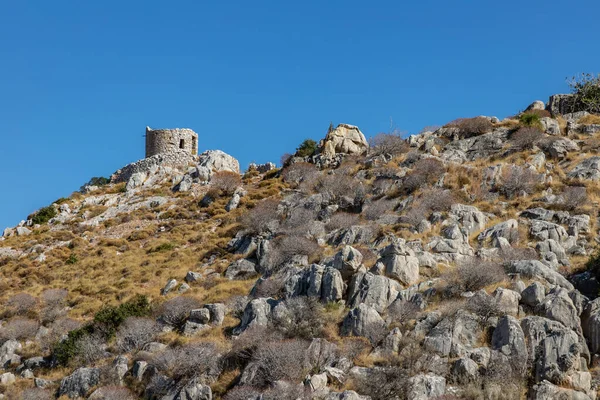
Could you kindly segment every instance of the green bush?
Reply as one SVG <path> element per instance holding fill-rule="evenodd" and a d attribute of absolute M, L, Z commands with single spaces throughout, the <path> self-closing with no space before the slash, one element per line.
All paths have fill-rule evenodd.
<path fill-rule="evenodd" d="M 317 144 L 314 140 L 310 139 L 305 139 L 296 150 L 295 156 L 300 157 L 306 157 L 311 156 L 316 152 L 317 148 Z"/>
<path fill-rule="evenodd" d="M 587 111 L 594 114 L 600 113 L 600 74 L 596 75 L 588 73 L 584 73 L 580 75 L 572 78 L 568 82 L 569 85 L 575 98 L 574 104 L 576 111 Z"/>
<path fill-rule="evenodd" d="M 57 363 L 64 366 L 68 365 L 70 361 L 78 355 L 78 347 L 77 345 L 80 340 L 86 336 L 94 333 L 94 327 L 90 324 L 89 324 L 68 333 L 67 338 L 55 344 L 52 351 L 52 354 Z"/>
<path fill-rule="evenodd" d="M 68 259 L 66 260 L 66 264 L 68 265 L 72 265 L 78 262 L 78 259 L 76 255 L 72 253 L 71 253 Z"/>
<path fill-rule="evenodd" d="M 47 223 L 50 219 L 55 218 L 57 214 L 56 210 L 53 205 L 49 205 L 51 206 L 44 207 L 39 210 L 32 216 L 31 217 L 33 224 L 39 224 L 41 225 Z"/>
<path fill-rule="evenodd" d="M 92 178 L 91 178 L 87 185 L 94 186 L 102 186 L 106 185 L 110 183 L 110 179 L 105 177 L 94 177 Z"/>
<path fill-rule="evenodd" d="M 148 250 L 148 253 L 153 253 L 158 252 L 169 251 L 173 250 L 176 246 L 172 243 L 167 242 L 156 246 Z"/>
<path fill-rule="evenodd" d="M 520 115 L 519 120 L 522 125 L 530 127 L 542 128 L 541 121 L 539 114 L 531 112 L 527 112 Z"/>

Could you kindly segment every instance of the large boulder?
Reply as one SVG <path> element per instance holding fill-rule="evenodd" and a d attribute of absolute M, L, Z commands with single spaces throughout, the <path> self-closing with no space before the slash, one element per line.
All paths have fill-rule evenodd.
<path fill-rule="evenodd" d="M 374 308 L 373 308 L 363 303 L 349 311 L 349 312 L 343 321 L 341 329 L 341 334 L 345 336 L 362 336 L 367 338 L 372 341 L 376 341 L 384 334 L 385 326 L 385 322 Z"/>
<path fill-rule="evenodd" d="M 452 204 L 449 216 L 458 222 L 461 223 L 468 233 L 471 234 L 478 232 L 484 229 L 488 219 L 483 212 L 481 212 L 477 207 L 461 204 Z"/>
<path fill-rule="evenodd" d="M 345 279 L 347 279 L 353 275 L 359 270 L 362 265 L 363 256 L 359 251 L 354 248 L 350 246 L 346 245 L 335 255 L 333 263 L 333 267 L 340 271 Z"/>
<path fill-rule="evenodd" d="M 596 180 L 600 180 L 600 156 L 596 156 L 585 159 L 579 163 L 568 173 L 568 177 L 577 179 Z"/>
<path fill-rule="evenodd" d="M 427 374 L 420 374 L 410 378 L 408 381 L 408 398 L 412 400 L 425 400 L 437 398 L 443 396 L 446 390 L 446 378 L 430 373 Z"/>
<path fill-rule="evenodd" d="M 97 368 L 79 368 L 66 378 L 62 379 L 58 392 L 58 396 L 66 396 L 70 398 L 84 398 L 90 389 L 98 384 L 100 379 L 100 370 Z"/>
<path fill-rule="evenodd" d="M 548 142 L 544 149 L 549 155 L 551 157 L 555 159 L 564 159 L 568 154 L 570 152 L 579 150 L 577 143 L 570 139 L 562 137 L 561 139 L 553 140 Z"/>
<path fill-rule="evenodd" d="M 313 264 L 307 269 L 302 269 L 287 278 L 284 285 L 284 293 L 287 298 L 292 297 L 306 295 L 306 296 L 315 297 L 325 303 L 338 301 L 342 299 L 346 289 L 346 285 L 339 270 L 331 267 L 326 267 L 317 264 Z"/>
<path fill-rule="evenodd" d="M 460 310 L 454 315 L 448 316 L 438 323 L 426 336 L 424 342 L 424 349 L 432 351 L 444 356 L 459 357 L 464 355 L 470 350 L 476 347 L 481 334 L 481 328 L 478 317 L 464 310 Z"/>
<path fill-rule="evenodd" d="M 191 381 L 181 389 L 177 395 L 174 400 L 212 400 L 212 392 L 210 386 L 205 385 L 192 381 Z"/>
<path fill-rule="evenodd" d="M 581 323 L 584 335 L 588 344 L 590 352 L 594 354 L 600 352 L 600 297 L 587 304 L 581 318 Z"/>
<path fill-rule="evenodd" d="M 512 240 L 518 228 L 518 222 L 513 219 L 509 219 L 493 226 L 480 233 L 477 238 L 479 242 L 485 242 L 489 240 L 496 240 L 500 238 L 503 238 L 508 240 Z"/>
<path fill-rule="evenodd" d="M 356 307 L 362 303 L 374 308 L 378 313 L 383 313 L 387 308 L 396 298 L 401 289 L 400 283 L 381 275 L 375 275 L 370 272 L 356 274 L 353 278 L 348 290 L 347 302 L 350 307 Z"/>
<path fill-rule="evenodd" d="M 499 320 L 492 337 L 492 348 L 499 351 L 513 360 L 517 366 L 523 367 L 527 359 L 527 350 L 524 333 L 517 319 L 511 316 L 504 316 Z"/>
<path fill-rule="evenodd" d="M 560 287 L 556 287 L 551 290 L 540 304 L 535 308 L 538 314 L 561 323 L 565 326 L 575 331 L 580 332 L 581 330 L 578 310 L 577 309 L 569 295 L 569 292 L 565 289 Z"/>
<path fill-rule="evenodd" d="M 265 327 L 269 324 L 271 316 L 271 311 L 277 304 L 276 300 L 269 298 L 259 298 L 250 301 L 246 306 L 239 325 L 233 331 L 234 335 L 238 335 L 248 328 L 257 327 Z"/>
<path fill-rule="evenodd" d="M 569 236 L 565 229 L 560 225 L 545 221 L 537 220 L 531 220 L 530 235 L 539 240 L 544 241 L 542 240 L 552 239 L 559 243 L 564 243 L 569 237 Z"/>
<path fill-rule="evenodd" d="M 419 261 L 412 249 L 400 241 L 396 241 L 383 249 L 379 262 L 383 267 L 386 275 L 397 280 L 404 285 L 410 285 L 418 281 L 419 277 Z"/>
<path fill-rule="evenodd" d="M 201 181 L 208 181 L 214 172 L 227 171 L 236 173 L 240 173 L 240 169 L 238 160 L 220 150 L 207 150 L 199 155 L 198 166 L 198 173 Z"/>
<path fill-rule="evenodd" d="M 553 270 L 539 261 L 537 260 L 519 260 L 515 261 L 511 261 L 505 265 L 506 272 L 511 273 L 519 274 L 525 277 L 541 280 L 545 280 L 548 284 L 558 285 L 568 290 L 573 290 L 573 285 L 559 273 Z"/>
<path fill-rule="evenodd" d="M 590 400 L 595 399 L 595 396 L 591 397 L 584 393 L 570 389 L 564 388 L 553 384 L 547 381 L 542 381 L 542 382 L 533 386 L 530 392 L 528 399 L 533 400 Z"/>
<path fill-rule="evenodd" d="M 369 145 L 365 137 L 358 127 L 356 126 L 345 124 L 339 124 L 335 129 L 331 130 L 321 142 L 320 145 L 321 154 L 328 157 L 334 156 L 339 153 L 344 154 L 364 154 L 368 149 Z"/>

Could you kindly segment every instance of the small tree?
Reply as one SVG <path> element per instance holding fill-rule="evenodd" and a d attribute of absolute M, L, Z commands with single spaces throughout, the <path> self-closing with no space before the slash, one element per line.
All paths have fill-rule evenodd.
<path fill-rule="evenodd" d="M 543 140 L 543 135 L 537 127 L 530 127 L 523 127 L 514 132 L 510 137 L 512 144 L 512 148 L 517 151 L 531 150 L 542 138 Z"/>
<path fill-rule="evenodd" d="M 390 133 L 380 133 L 369 139 L 369 154 L 376 156 L 387 154 L 394 156 L 394 155 L 406 153 L 409 149 L 409 146 L 401 136 L 401 132 L 397 131 L 394 131 Z"/>
<path fill-rule="evenodd" d="M 587 111 L 596 114 L 600 113 L 600 74 L 595 75 L 590 73 L 583 73 L 578 76 L 575 76 L 567 80 L 568 84 L 570 87 L 575 98 L 574 107 L 576 107 L 576 111 Z"/>
<path fill-rule="evenodd" d="M 317 144 L 314 140 L 310 139 L 305 139 L 296 150 L 295 156 L 300 157 L 307 157 L 311 156 L 316 152 L 317 148 Z"/>

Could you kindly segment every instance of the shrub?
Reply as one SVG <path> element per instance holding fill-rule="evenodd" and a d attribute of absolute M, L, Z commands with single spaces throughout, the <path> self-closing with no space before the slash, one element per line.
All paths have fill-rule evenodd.
<path fill-rule="evenodd" d="M 78 261 L 78 257 L 73 253 L 71 253 L 65 262 L 68 265 L 72 265 L 77 263 Z"/>
<path fill-rule="evenodd" d="M 249 210 L 240 217 L 239 221 L 243 227 L 251 233 L 257 234 L 264 233 L 270 230 L 273 223 L 278 217 L 278 211 L 279 203 L 276 199 L 268 198 L 270 199 L 265 199 L 257 203 L 255 207 Z"/>
<path fill-rule="evenodd" d="M 106 357 L 106 341 L 104 336 L 100 333 L 92 333 L 94 334 L 83 335 L 74 342 L 74 354 L 71 361 L 76 365 L 81 366 L 86 366 L 94 363 Z"/>
<path fill-rule="evenodd" d="M 106 306 L 95 314 L 94 319 L 94 323 L 104 332 L 111 337 L 115 333 L 118 327 L 129 317 L 143 317 L 151 314 L 151 307 L 147 297 L 142 295 L 136 295 L 130 300 L 118 306 Z"/>
<path fill-rule="evenodd" d="M 232 195 L 235 191 L 242 183 L 240 175 L 234 172 L 228 171 L 219 171 L 214 174 L 211 178 L 210 183 L 212 189 L 218 191 L 222 195 Z"/>
<path fill-rule="evenodd" d="M 174 250 L 176 246 L 175 244 L 169 242 L 165 242 L 158 245 L 148 250 L 147 253 L 149 254 L 153 253 L 170 251 Z"/>
<path fill-rule="evenodd" d="M 420 310 L 419 306 L 413 302 L 406 300 L 398 300 L 393 302 L 390 306 L 387 311 L 388 318 L 390 319 L 390 322 L 400 324 L 401 327 L 405 328 L 410 320 L 414 319 L 419 315 Z"/>
<path fill-rule="evenodd" d="M 56 217 L 57 213 L 53 205 L 49 205 L 51 206 L 44 207 L 39 210 L 30 217 L 33 224 L 38 224 L 42 225 L 48 222 L 52 218 Z"/>
<path fill-rule="evenodd" d="M 574 210 L 581 206 L 585 204 L 587 200 L 587 191 L 585 187 L 581 186 L 569 186 L 564 189 L 562 194 L 563 200 L 562 205 L 568 210 Z"/>
<path fill-rule="evenodd" d="M 7 301 L 7 306 L 10 310 L 13 315 L 25 315 L 34 310 L 35 307 L 37 306 L 38 300 L 37 298 L 26 293 L 19 293 L 10 297 Z"/>
<path fill-rule="evenodd" d="M 41 318 L 43 323 L 51 322 L 65 313 L 65 301 L 68 294 L 67 290 L 61 289 L 47 289 L 42 292 L 41 296 L 44 306 L 41 311 Z"/>
<path fill-rule="evenodd" d="M 159 306 L 155 314 L 164 322 L 180 330 L 188 317 L 191 310 L 200 308 L 203 305 L 197 299 L 186 296 L 179 296 L 166 301 Z"/>
<path fill-rule="evenodd" d="M 334 214 L 333 214 L 325 226 L 328 231 L 333 231 L 339 229 L 345 229 L 350 227 L 354 225 L 358 225 L 360 222 L 360 216 L 356 214 L 349 213 L 343 212 L 339 212 Z"/>
<path fill-rule="evenodd" d="M 396 201 L 385 199 L 381 199 L 376 201 L 370 202 L 367 208 L 363 210 L 363 214 L 366 219 L 370 221 L 374 221 L 380 218 L 381 216 L 394 209 L 396 205 Z"/>
<path fill-rule="evenodd" d="M 519 120 L 521 124 L 527 127 L 532 127 L 541 128 L 541 119 L 539 114 L 534 112 L 528 112 L 530 111 L 523 113 L 519 116 Z"/>
<path fill-rule="evenodd" d="M 285 301 L 285 312 L 274 319 L 274 326 L 285 336 L 291 338 L 297 338 L 310 339 L 324 336 L 324 309 L 321 303 L 315 298 L 302 296 L 304 297 L 296 297 Z"/>
<path fill-rule="evenodd" d="M 221 370 L 221 357 L 215 344 L 213 343 L 195 343 L 180 347 L 170 348 L 159 354 L 152 360 L 152 364 L 161 372 L 165 374 L 181 384 L 184 384 L 193 379 L 207 380 L 217 377 Z"/>
<path fill-rule="evenodd" d="M 575 109 L 572 111 L 587 111 L 593 114 L 597 114 L 600 113 L 600 74 L 596 75 L 588 73 L 583 73 L 578 76 L 572 77 L 568 82 L 569 85 L 575 98 L 574 105 Z"/>
<path fill-rule="evenodd" d="M 254 353 L 252 357 L 252 363 L 256 366 L 256 371 L 250 384 L 260 387 L 264 387 L 278 380 L 284 380 L 292 382 L 300 382 L 305 376 L 308 370 L 306 360 L 306 351 L 308 347 L 308 343 L 303 340 L 294 339 L 285 341 L 263 343 Z"/>
<path fill-rule="evenodd" d="M 467 138 L 480 135 L 489 132 L 493 129 L 493 125 L 489 119 L 485 117 L 479 116 L 481 117 L 467 118 L 460 118 L 449 123 L 444 127 L 453 127 L 458 128 L 458 134 L 460 138 Z"/>
<path fill-rule="evenodd" d="M 450 210 L 452 204 L 456 203 L 456 198 L 451 191 L 437 188 L 424 191 L 412 204 L 406 213 L 401 218 L 401 222 L 414 226 L 418 225 L 423 219 L 427 219 L 432 212 L 445 212 Z"/>
<path fill-rule="evenodd" d="M 533 193 L 536 186 L 539 182 L 539 175 L 535 172 L 528 168 L 524 168 L 519 166 L 512 165 L 503 167 L 501 179 L 499 183 L 497 183 L 497 190 L 505 196 L 510 199 L 522 193 L 529 194 Z"/>
<path fill-rule="evenodd" d="M 340 171 L 336 171 L 338 172 L 319 176 L 316 180 L 314 188 L 317 192 L 330 197 L 332 203 L 337 203 L 345 208 L 360 208 L 364 200 L 366 194 L 366 190 L 360 181 Z"/>
<path fill-rule="evenodd" d="M 122 353 L 140 349 L 145 344 L 153 340 L 160 331 L 160 326 L 153 319 L 137 317 L 128 317 L 120 326 L 116 335 L 116 345 Z"/>
<path fill-rule="evenodd" d="M 273 248 L 269 253 L 269 264 L 275 268 L 291 261 L 298 256 L 306 256 L 310 259 L 319 257 L 321 252 L 320 246 L 314 241 L 303 236 L 287 235 L 276 239 L 273 244 Z"/>
<path fill-rule="evenodd" d="M 473 298 L 467 302 L 467 309 L 482 318 L 482 321 L 485 325 L 490 318 L 495 317 L 499 317 L 503 315 L 504 311 L 494 296 L 487 295 L 481 296 L 477 296 L 477 299 Z"/>
<path fill-rule="evenodd" d="M 299 162 L 293 164 L 289 166 L 284 169 L 282 175 L 284 182 L 288 183 L 293 186 L 297 187 L 304 182 L 310 182 L 315 179 L 319 172 L 318 171 L 314 164 L 303 162 Z"/>
<path fill-rule="evenodd" d="M 20 340 L 28 339 L 33 338 L 36 334 L 39 328 L 39 322 L 30 319 L 22 318 L 18 317 L 10 320 L 3 326 L 0 329 L 0 342 L 11 339 Z"/>
<path fill-rule="evenodd" d="M 475 257 L 471 257 L 463 261 L 454 269 L 446 273 L 442 278 L 447 283 L 445 294 L 451 296 L 457 296 L 464 292 L 469 291 L 473 292 L 481 289 L 487 286 L 504 280 L 506 276 L 504 269 L 501 264 L 480 259 Z"/>
<path fill-rule="evenodd" d="M 295 156 L 300 157 L 307 157 L 311 156 L 316 152 L 317 148 L 317 144 L 314 140 L 310 139 L 305 139 L 299 146 L 296 150 Z"/>
<path fill-rule="evenodd" d="M 409 194 L 424 186 L 434 184 L 444 174 L 445 168 L 442 162 L 433 158 L 424 158 L 415 162 L 412 169 L 402 181 L 402 188 L 404 192 Z"/>
<path fill-rule="evenodd" d="M 544 138 L 543 134 L 538 128 L 532 127 L 523 127 L 512 133 L 510 139 L 512 143 L 512 148 L 517 151 L 531 150 L 540 140 Z"/>
<path fill-rule="evenodd" d="M 374 156 L 385 155 L 390 155 L 394 156 L 408 152 L 410 147 L 402 137 L 400 132 L 395 131 L 391 133 L 381 133 L 369 139 L 369 154 Z"/>
<path fill-rule="evenodd" d="M 90 179 L 90 181 L 84 186 L 102 186 L 106 185 L 110 183 L 110 179 L 105 177 L 94 177 Z"/>
<path fill-rule="evenodd" d="M 53 400 L 55 397 L 51 391 L 46 389 L 38 388 L 29 388 L 24 390 L 20 395 L 20 400 Z"/>
<path fill-rule="evenodd" d="M 408 400 L 408 393 L 409 389 L 408 385 L 409 373 L 404 369 L 393 365 L 392 367 L 372 369 L 368 375 L 362 378 L 358 378 L 355 384 L 359 393 L 369 396 L 374 400 L 403 399 Z"/>

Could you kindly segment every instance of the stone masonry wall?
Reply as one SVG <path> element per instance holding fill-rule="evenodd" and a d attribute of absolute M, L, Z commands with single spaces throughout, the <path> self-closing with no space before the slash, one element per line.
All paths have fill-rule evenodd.
<path fill-rule="evenodd" d="M 127 165 L 114 173 L 111 177 L 111 183 L 127 182 L 132 175 L 138 172 L 148 172 L 160 166 L 177 167 L 185 167 L 197 161 L 197 157 L 190 154 L 185 151 L 170 152 L 172 153 L 158 154 Z"/>
<path fill-rule="evenodd" d="M 184 152 L 190 155 L 197 155 L 198 140 L 198 136 L 192 129 L 162 129 L 154 130 L 147 126 L 146 131 L 146 157 L 150 157 L 159 154 L 164 154 L 176 152 Z"/>

